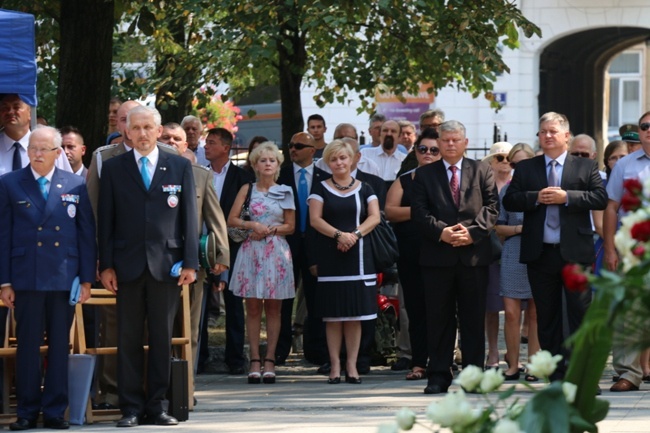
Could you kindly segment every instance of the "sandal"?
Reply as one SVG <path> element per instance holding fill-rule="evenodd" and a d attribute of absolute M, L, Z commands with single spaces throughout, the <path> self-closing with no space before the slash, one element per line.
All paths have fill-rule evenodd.
<path fill-rule="evenodd" d="M 251 384 L 257 384 L 261 383 L 261 376 L 262 378 L 261 372 L 257 371 L 252 371 L 254 372 L 249 372 L 248 377 L 248 383 Z M 259 359 L 251 359 L 249 364 L 258 363 L 261 365 L 261 360 Z"/>
<path fill-rule="evenodd" d="M 425 370 L 420 368 L 409 372 L 406 376 L 406 380 L 420 380 L 424 378 L 425 378 Z"/>
<path fill-rule="evenodd" d="M 524 373 L 526 370 L 526 368 L 520 363 L 519 362 L 518 367 L 519 372 Z M 504 354 L 504 360 L 509 369 L 510 368 L 510 364 L 507 358 L 507 354 Z"/>
<path fill-rule="evenodd" d="M 525 381 L 530 382 L 537 382 L 539 379 L 535 376 L 531 374 L 526 374 L 525 377 Z"/>
<path fill-rule="evenodd" d="M 274 384 L 276 380 L 276 377 L 275 372 L 265 371 L 263 372 L 262 379 L 263 383 L 268 384 Z M 276 360 L 272 359 L 265 358 L 263 363 L 270 363 L 274 365 L 275 367 L 275 361 Z"/>

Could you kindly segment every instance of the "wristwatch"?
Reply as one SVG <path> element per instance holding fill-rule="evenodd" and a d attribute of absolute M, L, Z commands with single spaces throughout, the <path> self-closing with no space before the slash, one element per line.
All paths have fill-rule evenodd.
<path fill-rule="evenodd" d="M 361 232 L 359 231 L 361 230 L 355 229 L 353 232 L 353 234 L 357 236 L 359 240 L 360 239 L 363 237 L 363 236 Z"/>

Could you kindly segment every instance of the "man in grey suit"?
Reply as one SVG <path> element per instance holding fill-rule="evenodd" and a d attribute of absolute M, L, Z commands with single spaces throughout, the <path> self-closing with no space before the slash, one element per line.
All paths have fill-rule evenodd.
<path fill-rule="evenodd" d="M 412 220 L 421 228 L 423 237 L 420 256 L 425 290 L 427 321 L 429 365 L 427 370 L 428 382 L 424 392 L 428 394 L 446 393 L 452 379 L 451 371 L 458 319 L 463 351 L 463 366 L 474 365 L 483 368 L 485 353 L 485 341 L 484 322 L 488 276 L 488 266 L 492 261 L 492 250 L 489 234 L 497 220 L 499 209 L 499 201 L 493 173 L 489 165 L 464 157 L 468 142 L 465 128 L 460 122 L 451 120 L 441 124 L 438 142 L 442 159 L 417 169 L 413 180 L 411 210 Z"/>
<path fill-rule="evenodd" d="M 160 151 L 157 141 L 162 132 L 161 119 L 157 110 L 147 107 L 136 107 L 127 114 L 127 132 L 133 143 L 133 150 L 106 161 L 103 168 L 98 207 L 99 270 L 103 286 L 117 295 L 118 330 L 118 394 L 123 418 L 118 422 L 117 427 L 132 427 L 144 422 L 160 425 L 175 425 L 179 422 L 165 412 L 162 403 L 169 386 L 172 327 L 180 296 L 180 286 L 194 282 L 198 265 L 198 235 L 196 197 L 191 162 L 179 156 Z M 146 320 L 149 346 L 146 386 L 144 376 L 144 350 L 142 345 Z M 172 267 L 178 267 L 179 276 L 172 276 Z"/>
<path fill-rule="evenodd" d="M 511 183 L 503 199 L 503 205 L 508 211 L 524 212 L 520 261 L 527 264 L 528 277 L 537 309 L 538 332 L 541 348 L 555 354 L 563 353 L 563 295 L 566 300 L 566 314 L 571 334 L 578 328 L 591 299 L 591 292 L 575 293 L 564 289 L 561 270 L 568 263 L 591 265 L 594 260 L 593 230 L 590 215 L 590 210 L 603 210 L 607 204 L 607 197 L 596 161 L 568 154 L 567 149 L 571 134 L 568 119 L 562 114 L 548 112 L 541 117 L 539 123 L 539 142 L 544 154 L 518 163 Z M 561 363 L 550 379 L 563 379 L 567 364 Z"/>

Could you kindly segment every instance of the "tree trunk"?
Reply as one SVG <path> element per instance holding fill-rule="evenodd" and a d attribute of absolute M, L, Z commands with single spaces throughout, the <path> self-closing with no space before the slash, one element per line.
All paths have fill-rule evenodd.
<path fill-rule="evenodd" d="M 304 130 L 304 120 L 302 115 L 301 94 L 301 85 L 305 70 L 306 61 L 305 38 L 299 34 L 298 30 L 289 26 L 285 23 L 279 34 L 289 40 L 293 49 L 291 53 L 286 49 L 281 40 L 277 43 L 279 58 L 278 68 L 280 85 L 282 126 L 282 140 L 285 163 L 290 163 L 289 153 L 287 145 L 294 134 Z"/>
<path fill-rule="evenodd" d="M 114 0 L 62 0 L 60 18 L 61 39 L 60 43 L 59 80 L 57 100 L 56 126 L 72 125 L 78 127 L 82 132 L 87 149 L 84 162 L 89 163 L 93 150 L 105 143 L 108 120 L 108 108 L 110 97 L 112 66 L 112 40 L 114 20 Z"/>

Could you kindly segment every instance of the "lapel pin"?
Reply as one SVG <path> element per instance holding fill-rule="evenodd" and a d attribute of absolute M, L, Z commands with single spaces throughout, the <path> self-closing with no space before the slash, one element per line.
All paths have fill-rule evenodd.
<path fill-rule="evenodd" d="M 62 188 L 62 185 L 60 184 L 55 185 L 58 187 L 56 188 Z"/>
<path fill-rule="evenodd" d="M 166 171 L 166 167 L 160 167 L 160 170 L 165 171 Z"/>

